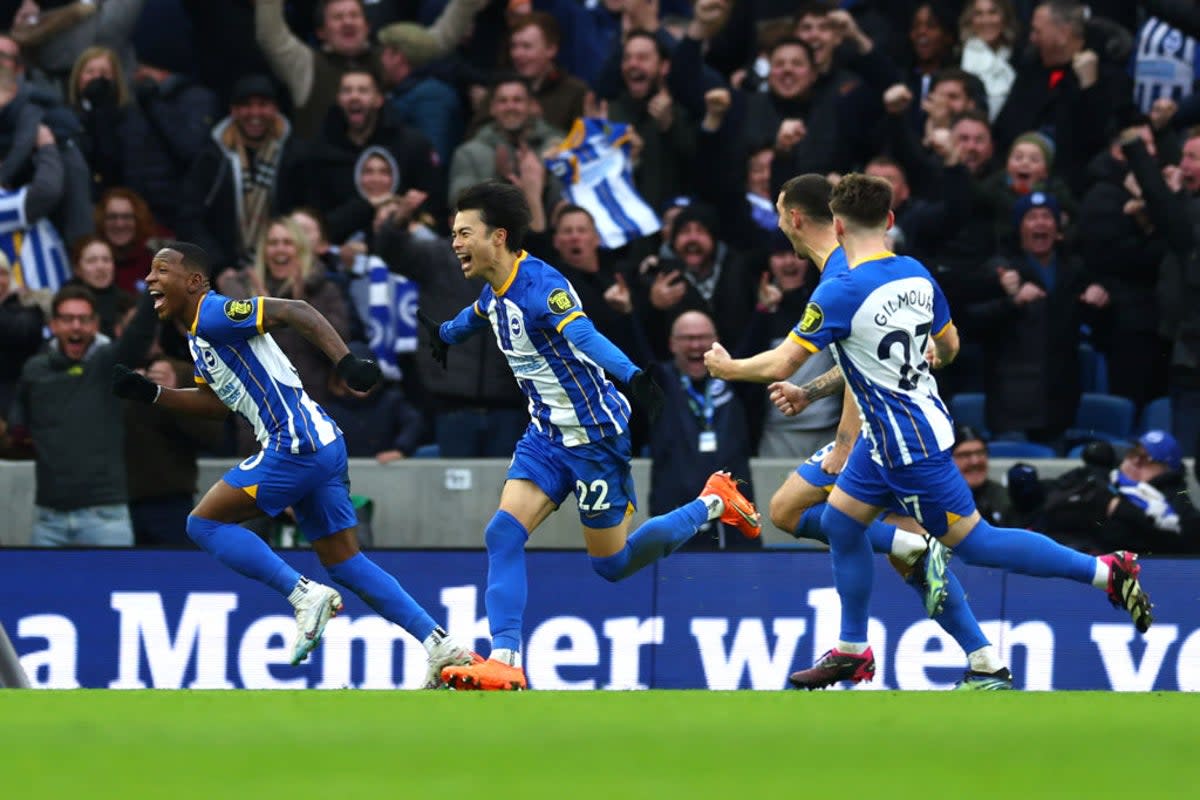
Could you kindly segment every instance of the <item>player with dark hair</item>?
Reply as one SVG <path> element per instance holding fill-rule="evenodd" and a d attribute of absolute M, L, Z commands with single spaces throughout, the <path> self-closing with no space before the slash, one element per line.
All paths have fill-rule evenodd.
<path fill-rule="evenodd" d="M 576 496 L 587 551 L 594 570 L 608 581 L 619 581 L 679 548 L 707 521 L 721 519 L 752 539 L 761 533 L 758 513 L 725 471 L 712 474 L 696 501 L 649 520 L 629 535 L 629 523 L 636 501 L 630 466 L 629 403 L 604 374 L 616 376 L 654 421 L 664 401 L 660 387 L 598 331 L 583 312 L 577 292 L 557 270 L 521 249 L 532 216 L 521 189 L 504 182 L 485 182 L 466 189 L 458 199 L 451 243 L 466 276 L 487 281 L 477 301 L 440 326 L 421 313 L 436 358 L 445 364 L 447 349 L 490 325 L 520 387 L 528 398 L 531 423 L 515 449 L 497 511 L 484 532 L 490 566 L 485 600 L 493 646 L 488 661 L 443 669 L 442 678 L 455 689 L 522 690 L 527 684 L 521 664 L 521 628 L 527 593 L 524 548 L 529 535 L 572 493 Z"/>
<path fill-rule="evenodd" d="M 977 622 L 958 579 L 947 570 L 948 550 L 929 536 L 909 517 L 892 513 L 872 522 L 866 530 L 874 551 L 888 556 L 890 562 L 922 598 L 926 612 L 953 637 L 967 656 L 968 668 L 956 688 L 963 690 L 1011 690 L 1013 679 Z M 860 433 L 861 419 L 853 402 L 845 403 L 835 440 L 821 448 L 793 471 L 770 500 L 769 517 L 777 527 L 794 536 L 829 543 L 820 525 L 828 496 Z M 804 253 L 821 271 L 821 283 L 835 280 L 849 269 L 835 232 L 829 203 L 832 186 L 823 175 L 805 174 L 784 182 L 777 200 L 779 226 L 798 253 Z M 769 386 L 772 400 L 785 415 L 797 414 L 816 398 L 841 392 L 845 383 L 837 366 L 800 388 L 784 381 Z"/>
<path fill-rule="evenodd" d="M 290 663 L 299 664 L 318 643 L 328 620 L 344 609 L 339 591 L 302 576 L 255 534 L 238 524 L 262 513 L 273 516 L 292 507 L 300 528 L 332 579 L 358 594 L 370 607 L 423 642 L 430 656 L 426 688 L 440 687 L 440 672 L 446 665 L 468 663 L 479 657 L 447 635 L 397 581 L 360 552 L 355 532 L 357 519 L 350 497 L 345 442 L 335 422 L 305 393 L 295 370 L 269 333 L 280 327 L 293 327 L 337 364 L 337 373 L 354 391 L 367 392 L 381 379 L 377 363 L 354 356 L 328 321 L 304 301 L 262 297 L 240 300 L 225 298 L 209 288 L 210 268 L 206 253 L 194 244 L 174 241 L 157 252 L 145 281 L 159 319 L 185 324 L 195 369 L 196 388 L 174 389 L 160 386 L 119 364 L 114 367 L 113 390 L 118 396 L 202 416 L 223 417 L 232 409 L 252 424 L 263 450 L 228 471 L 204 496 L 188 518 L 187 533 L 195 543 L 227 566 L 278 591 L 293 605 L 298 626 Z"/>
<path fill-rule="evenodd" d="M 830 200 L 836 234 L 846 253 L 849 270 L 835 281 L 821 281 L 796 329 L 775 348 L 746 359 L 733 359 L 718 342 L 704 357 L 712 375 L 730 380 L 778 381 L 792 374 L 811 354 L 830 344 L 863 419 L 863 433 L 836 482 L 820 524 L 830 543 L 836 587 L 842 602 L 840 641 L 811 668 L 792 675 L 793 684 L 815 688 L 841 681 L 869 680 L 874 671 L 874 658 L 867 641 L 868 608 L 873 574 L 872 548 L 865 529 L 887 508 L 912 517 L 970 564 L 1001 568 L 1027 575 L 1067 578 L 1105 590 L 1112 604 L 1126 609 L 1141 632 L 1152 624 L 1151 603 L 1138 582 L 1136 554 L 1121 551 L 1097 558 L 1065 548 L 1045 536 L 1021 529 L 996 528 L 979 515 L 967 485 L 950 457 L 954 428 L 929 369 L 950 362 L 958 353 L 958 335 L 940 288 L 919 261 L 887 252 L 883 237 L 893 221 L 890 185 L 883 179 L 851 173 L 834 188 Z"/>

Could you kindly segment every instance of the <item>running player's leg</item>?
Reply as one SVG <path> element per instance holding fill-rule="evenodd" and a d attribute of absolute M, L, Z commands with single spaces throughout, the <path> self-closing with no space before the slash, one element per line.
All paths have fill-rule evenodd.
<path fill-rule="evenodd" d="M 1139 567 L 1135 554 L 1119 552 L 1097 558 L 1068 548 L 1043 535 L 1022 529 L 994 527 L 979 515 L 965 481 L 953 463 L 947 451 L 893 473 L 896 495 L 903 498 L 908 491 L 914 500 L 926 506 L 925 520 L 914 514 L 929 532 L 937 536 L 966 563 L 1003 569 L 1037 577 L 1060 577 L 1095 586 L 1105 591 L 1113 604 L 1128 611 L 1139 630 L 1146 631 L 1152 622 L 1150 601 L 1138 582 Z"/>
<path fill-rule="evenodd" d="M 821 529 L 820 522 L 828 495 L 838 476 L 822 470 L 822 462 L 835 444 L 830 443 L 817 451 L 791 474 L 770 500 L 769 515 L 776 526 L 798 538 L 808 538 L 828 544 L 828 539 Z M 928 549 L 924 535 L 897 529 L 895 525 L 876 520 L 869 525 L 867 530 L 874 552 L 890 555 L 908 565 L 914 564 Z"/>
<path fill-rule="evenodd" d="M 735 481 L 726 473 L 717 472 L 710 477 L 698 498 L 665 514 L 650 518 L 630 534 L 629 521 L 636 507 L 636 492 L 632 478 L 628 435 L 621 436 L 576 449 L 571 462 L 576 474 L 575 490 L 586 546 L 594 571 L 610 582 L 622 580 L 658 559 L 668 556 L 691 538 L 705 522 L 719 519 L 734 525 L 750 538 L 759 535 L 761 528 L 755 506 L 741 494 Z"/>
<path fill-rule="evenodd" d="M 995 649 L 982 631 L 957 577 L 947 569 L 944 573 L 944 598 L 941 609 L 931 617 L 957 642 L 967 656 L 968 668 L 959 688 L 982 689 L 1012 689 L 1011 676 Z M 918 578 L 918 569 L 892 558 L 892 565 L 924 601 L 928 592 Z M 925 532 L 913 518 L 892 513 L 885 516 L 884 521 L 905 531 L 924 536 Z M 930 544 L 930 555 L 944 548 L 935 538 Z"/>
<path fill-rule="evenodd" d="M 264 583 L 284 595 L 295 610 L 298 631 L 293 643 L 292 664 L 299 663 L 319 641 L 325 625 L 342 607 L 342 597 L 332 588 L 307 580 L 283 560 L 257 535 L 237 524 L 262 513 L 273 516 L 282 512 L 310 478 L 307 461 L 286 454 L 264 451 L 233 468 L 206 494 L 188 518 L 187 532 L 196 544 L 235 571 Z"/>
<path fill-rule="evenodd" d="M 526 687 L 521 651 L 523 617 L 527 598 L 527 578 L 525 562 L 525 545 L 529 536 L 562 502 L 574 487 L 574 480 L 567 462 L 567 448 L 553 442 L 539 432 L 531 430 L 519 440 L 507 475 L 498 510 L 486 527 L 485 538 L 488 554 L 488 573 L 485 603 L 492 640 L 492 649 L 486 662 L 443 670 L 442 677 L 453 688 L 495 690 L 522 689 Z"/>
<path fill-rule="evenodd" d="M 214 484 L 189 515 L 186 526 L 187 534 L 199 547 L 236 572 L 267 585 L 285 597 L 291 594 L 302 576 L 289 565 L 256 534 L 238 524 L 261 514 L 252 495 L 222 479 Z"/>
<path fill-rule="evenodd" d="M 323 462 L 324 479 L 303 497 L 293 501 L 292 505 L 300 530 L 311 543 L 314 551 L 329 575 L 335 582 L 351 590 L 381 616 L 398 625 L 423 644 L 429 656 L 430 667 L 425 686 L 430 689 L 439 686 L 441 669 L 451 664 L 471 663 L 473 655 L 469 648 L 453 640 L 402 586 L 395 577 L 380 567 L 360 550 L 356 534 L 357 520 L 349 490 L 350 486 L 343 443 L 338 440 L 309 457 Z"/>

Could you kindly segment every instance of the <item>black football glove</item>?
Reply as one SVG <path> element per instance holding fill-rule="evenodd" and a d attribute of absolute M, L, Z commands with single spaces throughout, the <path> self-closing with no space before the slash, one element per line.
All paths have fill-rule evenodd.
<path fill-rule="evenodd" d="M 633 375 L 628 384 L 629 391 L 636 403 L 646 412 L 649 417 L 651 424 L 656 424 L 661 414 L 665 400 L 664 394 L 662 390 L 648 373 L 640 370 Z"/>
<path fill-rule="evenodd" d="M 162 387 L 140 374 L 119 363 L 113 366 L 112 379 L 112 393 L 119 397 L 134 400 L 148 404 L 153 404 L 157 399 Z"/>
<path fill-rule="evenodd" d="M 419 323 L 426 329 L 430 339 L 430 349 L 432 358 L 445 369 L 447 368 L 449 345 L 440 338 L 440 325 L 418 308 L 417 314 Z"/>
<path fill-rule="evenodd" d="M 336 366 L 336 374 L 343 379 L 350 388 L 358 392 L 367 392 L 381 380 L 382 374 L 379 365 L 373 360 L 360 358 L 349 352 Z"/>

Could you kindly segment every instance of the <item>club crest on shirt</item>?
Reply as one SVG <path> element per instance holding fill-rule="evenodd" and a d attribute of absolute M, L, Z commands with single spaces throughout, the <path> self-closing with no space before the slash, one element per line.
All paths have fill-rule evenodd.
<path fill-rule="evenodd" d="M 521 322 L 519 318 L 515 316 L 509 318 L 509 329 L 513 338 L 520 338 L 522 330 L 521 326 Z"/>
<path fill-rule="evenodd" d="M 224 312 L 227 318 L 235 322 L 246 320 L 252 315 L 254 308 L 253 303 L 249 300 L 229 300 L 224 305 Z"/>
<path fill-rule="evenodd" d="M 560 288 L 552 291 L 548 297 L 547 304 L 550 311 L 555 314 L 562 314 L 572 309 L 575 304 L 573 299 L 566 290 Z"/>
<path fill-rule="evenodd" d="M 816 332 L 822 327 L 824 320 L 824 313 L 821 307 L 817 303 L 809 302 L 806 308 L 799 327 L 801 333 L 807 334 Z"/>

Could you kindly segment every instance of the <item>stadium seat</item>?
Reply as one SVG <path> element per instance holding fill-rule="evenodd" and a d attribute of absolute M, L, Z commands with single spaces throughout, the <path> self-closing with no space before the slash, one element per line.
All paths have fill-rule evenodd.
<path fill-rule="evenodd" d="M 411 458 L 426 458 L 424 459 L 440 458 L 440 447 L 435 443 L 420 446 L 413 454 Z"/>
<path fill-rule="evenodd" d="M 1130 438 L 1133 432 L 1136 410 L 1134 403 L 1127 398 L 1111 395 L 1091 393 L 1084 393 L 1081 397 L 1074 426 L 1066 432 L 1065 437 L 1072 446 L 1077 444 L 1096 439 L 1111 441 L 1126 440 Z"/>
<path fill-rule="evenodd" d="M 1032 442 L 1008 440 L 996 440 L 988 443 L 988 452 L 991 457 L 1002 458 L 1054 458 L 1058 455 L 1055 449 L 1049 446 Z"/>
<path fill-rule="evenodd" d="M 973 428 L 986 438 L 989 436 L 986 424 L 986 396 L 982 393 L 960 393 L 951 397 L 949 405 L 951 415 L 955 423 Z"/>
<path fill-rule="evenodd" d="M 1161 397 L 1150 402 L 1143 408 L 1137 430 L 1138 435 L 1151 430 L 1161 430 L 1170 432 L 1172 428 L 1172 419 L 1170 399 L 1166 397 Z"/>
<path fill-rule="evenodd" d="M 1090 393 L 1106 394 L 1108 390 L 1108 379 L 1107 364 L 1104 355 L 1094 349 L 1089 343 L 1080 344 L 1079 353 L 1081 376 L 1081 392 Z"/>

